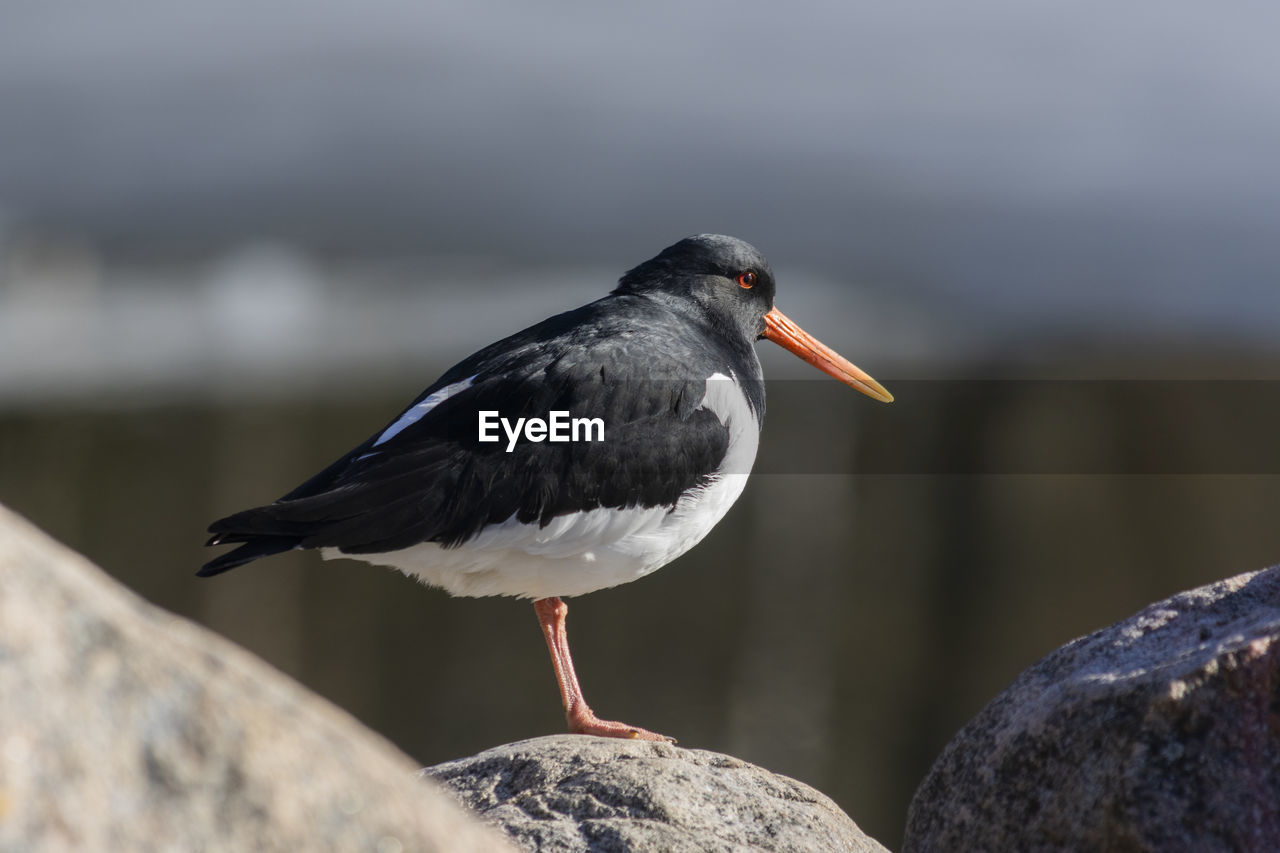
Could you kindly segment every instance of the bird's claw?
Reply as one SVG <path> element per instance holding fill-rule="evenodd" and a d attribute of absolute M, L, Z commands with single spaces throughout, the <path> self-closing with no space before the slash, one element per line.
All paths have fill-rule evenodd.
<path fill-rule="evenodd" d="M 569 729 L 571 733 L 617 738 L 662 742 L 673 744 L 677 742 L 675 738 L 650 731 L 646 729 L 615 721 L 599 719 L 589 710 L 568 716 Z"/>

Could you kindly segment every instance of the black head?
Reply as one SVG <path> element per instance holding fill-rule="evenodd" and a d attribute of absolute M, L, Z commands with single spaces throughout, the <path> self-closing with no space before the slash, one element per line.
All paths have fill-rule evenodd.
<path fill-rule="evenodd" d="M 741 240 L 721 235 L 703 234 L 684 239 L 626 273 L 613 293 L 642 295 L 669 303 L 675 310 L 695 312 L 730 339 L 739 341 L 748 349 L 756 339 L 768 338 L 827 374 L 876 399 L 887 402 L 893 399 L 889 392 L 866 373 L 798 327 L 774 306 L 775 283 L 770 267 L 758 250 Z"/>
<path fill-rule="evenodd" d="M 668 247 L 655 257 L 635 267 L 623 276 L 614 294 L 642 294 L 668 301 L 682 310 L 695 310 L 714 326 L 736 333 L 749 342 L 764 336 L 765 316 L 773 307 L 775 283 L 769 264 L 758 250 L 744 241 L 724 235 L 702 234 L 686 238 Z"/>

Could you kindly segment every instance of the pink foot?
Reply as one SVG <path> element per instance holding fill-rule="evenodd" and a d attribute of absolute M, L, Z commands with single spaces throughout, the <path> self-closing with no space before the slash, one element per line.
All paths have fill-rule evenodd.
<path fill-rule="evenodd" d="M 566 715 L 571 733 L 593 735 L 605 737 L 676 743 L 674 738 L 652 732 L 642 728 L 615 721 L 601 720 L 587 707 L 580 711 Z"/>

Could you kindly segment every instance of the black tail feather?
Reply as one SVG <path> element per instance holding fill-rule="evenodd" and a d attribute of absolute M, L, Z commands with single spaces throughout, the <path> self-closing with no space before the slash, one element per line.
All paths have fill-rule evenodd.
<path fill-rule="evenodd" d="M 207 562 L 196 574 L 200 577 L 209 577 L 214 576 L 262 557 L 283 552 L 296 548 L 301 538 L 293 536 L 264 536 L 244 543 L 238 547 Z M 224 544 L 219 541 L 220 537 L 216 536 L 207 544 Z"/>

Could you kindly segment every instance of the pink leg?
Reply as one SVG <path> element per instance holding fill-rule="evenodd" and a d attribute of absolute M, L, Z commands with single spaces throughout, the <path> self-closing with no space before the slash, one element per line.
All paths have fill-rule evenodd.
<path fill-rule="evenodd" d="M 549 649 L 561 695 L 569 730 L 573 733 L 613 737 L 671 742 L 675 743 L 674 739 L 619 722 L 603 720 L 596 717 L 586 702 L 575 673 L 568 644 L 566 627 L 567 605 L 559 597 L 537 599 L 533 603 Z"/>

